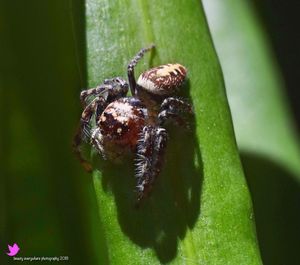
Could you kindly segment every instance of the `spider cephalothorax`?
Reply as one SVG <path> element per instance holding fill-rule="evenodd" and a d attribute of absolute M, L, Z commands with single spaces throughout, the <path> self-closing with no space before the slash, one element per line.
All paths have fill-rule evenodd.
<path fill-rule="evenodd" d="M 89 143 L 101 154 L 103 158 L 113 160 L 121 156 L 126 151 L 130 151 L 136 153 L 136 170 L 135 174 L 137 181 L 138 202 L 147 195 L 148 195 L 162 167 L 165 148 L 167 143 L 168 134 L 164 126 L 166 121 L 171 120 L 176 124 L 181 125 L 186 123 L 184 118 L 185 114 L 192 114 L 192 107 L 188 103 L 181 99 L 174 96 L 179 88 L 184 82 L 186 75 L 186 68 L 178 63 L 162 65 L 148 70 L 141 74 L 136 82 L 134 72 L 134 67 L 147 51 L 151 50 L 155 46 L 153 45 L 147 48 L 141 49 L 128 65 L 128 76 L 129 84 L 123 79 L 119 77 L 105 80 L 104 83 L 96 87 L 81 92 L 80 98 L 84 108 L 81 116 L 80 127 L 74 139 L 74 145 L 75 151 L 83 165 L 87 170 L 91 170 L 90 164 L 82 158 L 80 150 L 81 139 Z M 130 87 L 132 97 L 127 97 L 128 87 Z"/>

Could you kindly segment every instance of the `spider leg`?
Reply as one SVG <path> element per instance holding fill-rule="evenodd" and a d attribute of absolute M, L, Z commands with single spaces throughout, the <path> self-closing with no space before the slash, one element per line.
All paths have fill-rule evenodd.
<path fill-rule="evenodd" d="M 171 97 L 164 99 L 164 100 L 161 105 L 159 114 L 158 115 L 158 122 L 160 125 L 164 125 L 166 121 L 171 120 L 176 124 L 178 125 L 182 125 L 188 127 L 186 119 L 184 117 L 186 114 L 191 115 L 193 114 L 193 110 L 191 105 L 185 101 L 179 98 L 175 97 Z"/>
<path fill-rule="evenodd" d="M 91 143 L 93 146 L 98 152 L 98 153 L 102 155 L 103 159 L 106 159 L 105 152 L 104 154 L 103 141 L 103 137 L 101 133 L 100 128 L 96 128 L 92 133 L 91 139 Z"/>
<path fill-rule="evenodd" d="M 143 129 L 140 135 L 137 148 L 136 169 L 136 175 L 137 185 L 136 187 L 138 195 L 137 198 L 137 203 L 138 203 L 151 192 L 154 183 L 156 179 L 160 172 L 163 162 L 164 155 L 168 136 L 166 131 L 164 128 L 147 125 Z"/>
<path fill-rule="evenodd" d="M 89 132 L 90 132 L 90 122 L 93 115 L 98 113 L 102 113 L 108 103 L 106 101 L 103 97 L 96 97 L 92 102 L 88 104 L 82 113 L 80 121 L 81 126 L 81 130 L 83 133 L 83 138 L 86 139 L 90 139 L 91 136 Z"/>
<path fill-rule="evenodd" d="M 96 97 L 90 104 L 88 104 L 82 113 L 79 126 L 74 137 L 72 146 L 75 154 L 86 171 L 90 172 L 92 170 L 92 166 L 91 165 L 87 160 L 83 158 L 80 147 L 81 147 L 82 141 L 87 141 L 91 139 L 91 130 L 90 121 L 94 113 L 99 109 L 104 109 L 107 104 L 104 98 L 100 97 Z"/>
<path fill-rule="evenodd" d="M 85 159 L 84 158 L 81 151 L 80 147 L 82 143 L 82 133 L 81 126 L 79 126 L 75 135 L 73 139 L 72 148 L 73 146 L 73 151 L 76 156 L 83 167 L 87 172 L 91 172 L 92 171 L 92 167 L 90 163 Z"/>
<path fill-rule="evenodd" d="M 88 97 L 93 96 L 100 95 L 100 94 L 105 92 L 106 91 L 110 88 L 110 86 L 106 84 L 102 84 L 94 88 L 91 88 L 86 90 L 82 90 L 80 94 L 80 100 L 84 108 L 87 104 L 87 102 L 86 102 Z"/>
<path fill-rule="evenodd" d="M 164 125 L 167 123 L 165 122 L 171 121 L 178 126 L 187 127 L 188 127 L 186 121 L 179 115 L 178 114 L 168 110 L 165 110 L 160 112 L 158 117 L 159 123 L 160 125 Z"/>
<path fill-rule="evenodd" d="M 161 111 L 166 110 L 171 110 L 171 111 L 175 110 L 178 112 L 182 113 L 186 113 L 193 114 L 193 109 L 191 105 L 189 103 L 182 99 L 177 97 L 169 97 L 165 99 L 164 99 L 160 107 Z"/>
<path fill-rule="evenodd" d="M 80 95 L 80 100 L 84 108 L 87 104 L 87 99 L 91 96 L 101 96 L 110 102 L 118 98 L 125 97 L 128 91 L 128 86 L 127 82 L 123 79 L 119 77 L 115 77 L 117 78 L 107 79 L 104 82 L 104 83 L 94 88 L 83 90 Z"/>
<path fill-rule="evenodd" d="M 132 96 L 136 95 L 136 81 L 134 75 L 134 68 L 140 60 L 144 55 L 147 52 L 154 48 L 156 46 L 153 44 L 146 48 L 142 48 L 129 63 L 128 66 L 128 76 L 129 84 Z"/>

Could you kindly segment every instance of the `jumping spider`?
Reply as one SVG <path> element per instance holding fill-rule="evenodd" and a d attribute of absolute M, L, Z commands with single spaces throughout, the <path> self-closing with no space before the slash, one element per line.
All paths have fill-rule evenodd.
<path fill-rule="evenodd" d="M 74 148 L 77 155 L 86 170 L 91 171 L 91 166 L 82 156 L 80 149 L 81 140 L 83 140 L 91 144 L 103 158 L 113 160 L 122 155 L 124 151 L 129 150 L 136 153 L 136 168 L 135 177 L 136 175 L 137 202 L 140 202 L 143 198 L 149 194 L 156 179 L 160 172 L 163 163 L 163 159 L 168 137 L 167 131 L 163 127 L 169 119 L 179 125 L 186 125 L 185 114 L 189 115 L 193 113 L 191 105 L 179 98 L 173 96 L 184 81 L 186 76 L 186 68 L 179 64 L 166 64 L 148 70 L 141 74 L 136 82 L 134 75 L 134 68 L 147 51 L 150 51 L 155 45 L 151 45 L 150 47 L 141 49 L 128 65 L 128 76 L 129 84 L 123 79 L 119 77 L 105 80 L 104 83 L 94 88 L 81 91 L 80 99 L 84 109 L 81 116 L 79 129 L 74 139 Z M 127 97 L 128 87 L 130 87 L 132 96 Z"/>

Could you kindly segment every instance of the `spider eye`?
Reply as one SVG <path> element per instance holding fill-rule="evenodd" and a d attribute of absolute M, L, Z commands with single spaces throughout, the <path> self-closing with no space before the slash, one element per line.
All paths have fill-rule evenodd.
<path fill-rule="evenodd" d="M 137 81 L 137 84 L 148 92 L 159 95 L 167 95 L 171 94 L 177 90 L 183 83 L 185 79 L 187 72 L 186 68 L 180 64 L 166 64 L 150 69 L 145 72 L 141 74 Z"/>

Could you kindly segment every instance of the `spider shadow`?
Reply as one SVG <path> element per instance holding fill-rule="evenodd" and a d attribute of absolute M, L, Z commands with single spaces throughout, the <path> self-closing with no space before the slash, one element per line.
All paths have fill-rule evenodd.
<path fill-rule="evenodd" d="M 180 129 L 170 126 L 166 127 L 169 133 L 169 138 L 164 166 L 162 171 L 154 186 L 152 194 L 144 200 L 138 209 L 134 205 L 136 201 L 136 194 L 134 190 L 135 185 L 133 156 L 125 162 L 127 164 L 118 165 L 102 161 L 97 166 L 102 172 L 102 183 L 104 190 L 113 192 L 118 213 L 118 220 L 123 233 L 129 237 L 131 241 L 143 248 L 152 248 L 155 252 L 161 263 L 167 263 L 176 257 L 178 240 L 184 238 L 187 230 L 193 228 L 200 212 L 200 195 L 203 173 L 203 169 L 199 146 L 195 133 L 195 120 L 190 120 L 190 130 Z M 184 88 L 189 87 L 189 83 L 187 83 Z M 185 89 L 187 94 L 189 90 Z"/>

